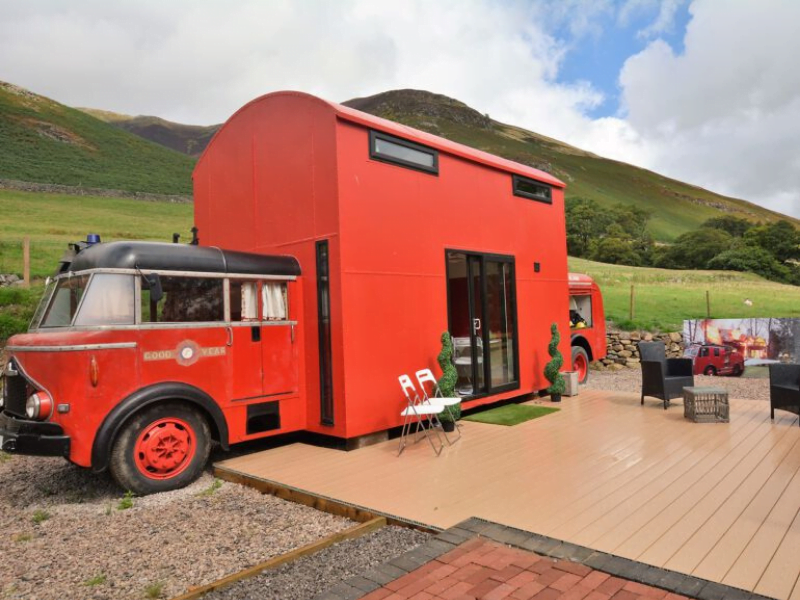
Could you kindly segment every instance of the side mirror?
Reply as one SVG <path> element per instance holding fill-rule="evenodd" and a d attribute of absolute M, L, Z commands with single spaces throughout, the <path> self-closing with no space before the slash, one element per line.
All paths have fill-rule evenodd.
<path fill-rule="evenodd" d="M 150 290 L 150 296 L 151 302 L 159 303 L 163 296 L 163 291 L 159 274 L 156 273 L 142 274 L 142 285 L 146 288 Z"/>

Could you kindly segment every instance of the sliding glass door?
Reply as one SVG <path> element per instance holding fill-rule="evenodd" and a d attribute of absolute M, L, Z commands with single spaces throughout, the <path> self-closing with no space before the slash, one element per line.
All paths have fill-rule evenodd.
<path fill-rule="evenodd" d="M 514 266 L 513 257 L 454 251 L 446 251 L 449 330 L 454 340 L 454 360 L 458 374 L 457 390 L 460 395 L 472 397 L 485 395 L 518 387 L 517 335 Z"/>

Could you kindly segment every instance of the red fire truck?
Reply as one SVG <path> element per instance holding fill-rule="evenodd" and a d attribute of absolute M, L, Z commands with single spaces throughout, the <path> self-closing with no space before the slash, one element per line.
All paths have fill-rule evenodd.
<path fill-rule="evenodd" d="M 546 173 L 303 94 L 277 92 L 258 99 L 237 112 L 218 133 L 195 168 L 195 217 L 200 236 L 192 245 L 124 242 L 78 244 L 48 287 L 28 333 L 10 338 L 0 417 L 0 447 L 9 452 L 64 456 L 77 465 L 110 471 L 123 487 L 140 494 L 180 487 L 199 476 L 214 440 L 227 449 L 231 444 L 298 430 L 351 442 L 400 426 L 403 403 L 396 376 L 425 367 L 435 368 L 443 330 L 453 335 L 462 404 L 466 409 L 542 390 L 551 322 L 564 324 L 561 349 L 585 378 L 587 363 L 605 356 L 605 331 L 601 295 L 587 276 L 568 276 L 562 183 Z"/>
<path fill-rule="evenodd" d="M 697 375 L 701 374 L 710 376 L 723 375 L 741 376 L 745 370 L 745 358 L 733 345 L 705 344 L 693 344 L 686 348 L 684 356 L 693 359 L 693 373 Z"/>

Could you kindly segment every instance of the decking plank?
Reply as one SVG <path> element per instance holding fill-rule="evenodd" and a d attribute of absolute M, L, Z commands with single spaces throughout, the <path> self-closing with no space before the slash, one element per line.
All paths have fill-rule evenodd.
<path fill-rule="evenodd" d="M 463 438 L 437 458 L 425 441 L 410 446 L 397 458 L 397 439 L 349 452 L 296 444 L 224 462 L 225 467 L 343 502 L 438 527 L 449 527 L 472 515 L 657 565 L 663 565 L 746 589 L 778 591 L 780 600 L 796 600 L 798 573 L 784 564 L 792 560 L 800 526 L 797 521 L 800 502 L 800 433 L 795 416 L 784 413 L 772 424 L 767 403 L 731 399 L 731 424 L 694 424 L 684 420 L 680 400 L 666 411 L 654 401 L 640 407 L 638 395 L 584 390 L 579 397 L 563 399 L 560 412 L 509 428 L 463 421 Z"/>

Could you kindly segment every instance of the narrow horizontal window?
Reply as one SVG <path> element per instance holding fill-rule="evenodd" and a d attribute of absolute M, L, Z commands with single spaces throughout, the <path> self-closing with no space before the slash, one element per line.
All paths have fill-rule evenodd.
<path fill-rule="evenodd" d="M 396 137 L 370 130 L 370 158 L 438 175 L 438 152 L 430 148 Z"/>
<path fill-rule="evenodd" d="M 528 178 L 517 175 L 513 175 L 513 191 L 514 195 L 550 204 L 552 204 L 552 188 L 549 186 Z"/>

